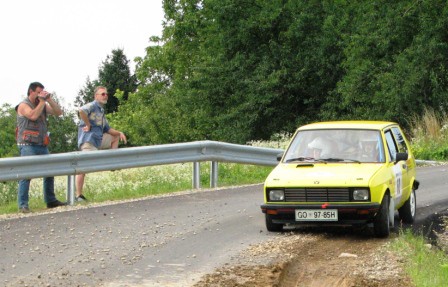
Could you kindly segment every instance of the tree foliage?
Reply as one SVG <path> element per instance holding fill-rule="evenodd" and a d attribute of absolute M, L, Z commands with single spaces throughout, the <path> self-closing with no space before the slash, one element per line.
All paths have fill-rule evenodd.
<path fill-rule="evenodd" d="M 122 91 L 122 99 L 127 100 L 129 93 L 135 91 L 137 84 L 135 76 L 131 74 L 129 62 L 122 49 L 112 50 L 112 55 L 108 55 L 105 61 L 104 61 L 99 69 L 98 79 L 98 83 L 108 88 L 109 98 L 105 108 L 107 113 L 109 113 L 117 111 L 119 104 L 119 100 L 115 95 L 117 91 Z"/>
<path fill-rule="evenodd" d="M 438 110 L 447 108 L 447 75 L 446 71 L 448 56 L 447 35 L 447 1 L 397 1 L 392 3 L 388 1 L 376 1 L 357 5 L 353 15 L 350 33 L 343 36 L 347 44 L 345 48 L 345 58 L 342 64 L 345 71 L 344 77 L 338 82 L 337 97 L 329 98 L 338 113 L 334 116 L 345 114 L 345 118 L 357 118 L 386 119 L 400 122 L 406 126 L 407 117 L 413 113 L 420 114 L 426 106 Z"/>
<path fill-rule="evenodd" d="M 77 132 L 78 132 L 76 123 L 77 121 L 77 114 L 75 111 L 62 107 L 63 113 L 60 117 L 52 116 L 48 116 L 48 129 L 50 133 L 50 142 L 49 149 L 51 153 L 61 153 L 75 151 L 77 150 Z M 54 94 L 55 101 L 60 102 L 59 98 Z"/>
<path fill-rule="evenodd" d="M 342 14 L 343 8 L 317 1 L 286 1 L 226 0 L 222 1 L 164 1 L 166 20 L 162 38 L 153 38 L 154 46 L 147 48 L 147 55 L 138 62 L 137 73 L 141 86 L 120 111 L 126 113 L 140 108 L 137 103 L 147 103 L 135 121 L 129 118 L 129 129 L 132 125 L 148 127 L 147 132 L 143 134 L 143 141 L 156 143 L 179 140 L 194 140 L 209 139 L 236 142 L 269 138 L 273 133 L 293 130 L 298 124 L 318 119 L 321 107 L 342 76 L 343 49 L 339 24 L 346 16 Z M 333 14 L 328 11 L 336 7 L 339 13 Z M 162 126 L 164 137 L 159 133 Z"/>
<path fill-rule="evenodd" d="M 79 107 L 93 100 L 95 87 L 100 85 L 107 87 L 109 95 L 108 102 L 105 108 L 107 113 L 109 113 L 117 111 L 119 104 L 119 100 L 115 93 L 121 91 L 122 100 L 127 100 L 129 93 L 134 92 L 137 86 L 136 77 L 130 72 L 129 62 L 122 49 L 113 49 L 111 55 L 107 55 L 106 59 L 99 68 L 98 73 L 98 79 L 90 80 L 89 76 L 86 80 L 85 86 L 78 92 L 78 95 L 75 101 L 75 105 Z"/>
<path fill-rule="evenodd" d="M 80 107 L 92 101 L 93 101 L 94 95 L 94 91 L 95 87 L 100 85 L 99 81 L 95 80 L 91 81 L 89 76 L 88 78 L 87 76 L 86 82 L 83 88 L 79 90 L 78 95 L 75 100 L 74 105 L 75 103 L 75 107 Z"/>

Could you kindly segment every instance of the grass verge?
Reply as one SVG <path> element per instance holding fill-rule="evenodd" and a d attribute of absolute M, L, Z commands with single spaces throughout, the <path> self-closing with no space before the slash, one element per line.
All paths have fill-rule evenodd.
<path fill-rule="evenodd" d="M 407 229 L 408 230 L 401 230 L 399 236 L 392 241 L 391 248 L 398 253 L 404 261 L 405 271 L 409 276 L 416 287 L 438 287 L 447 286 L 448 278 L 448 256 L 444 251 L 427 243 L 425 237 L 422 235 L 414 235 L 411 230 Z"/>

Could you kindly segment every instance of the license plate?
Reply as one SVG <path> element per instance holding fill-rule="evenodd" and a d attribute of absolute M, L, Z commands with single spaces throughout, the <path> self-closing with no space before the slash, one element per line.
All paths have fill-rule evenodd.
<path fill-rule="evenodd" d="M 295 217 L 296 221 L 337 221 L 338 219 L 338 211 L 335 209 L 299 209 L 295 210 Z"/>

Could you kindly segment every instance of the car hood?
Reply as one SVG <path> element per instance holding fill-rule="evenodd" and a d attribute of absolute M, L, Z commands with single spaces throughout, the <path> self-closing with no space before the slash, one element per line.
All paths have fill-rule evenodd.
<path fill-rule="evenodd" d="M 304 187 L 335 186 L 341 187 L 346 186 L 367 186 L 372 177 L 382 166 L 381 164 L 351 163 L 338 164 L 332 163 L 314 163 L 310 164 L 279 164 L 270 174 L 266 180 L 265 184 L 272 187 L 279 186 L 291 187 L 298 186 Z"/>

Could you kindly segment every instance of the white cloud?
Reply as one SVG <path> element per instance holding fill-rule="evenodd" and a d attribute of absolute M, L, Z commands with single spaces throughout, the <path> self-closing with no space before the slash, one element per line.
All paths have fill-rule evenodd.
<path fill-rule="evenodd" d="M 58 96 L 64 100 L 66 106 L 71 105 L 88 77 L 92 80 L 97 78 L 99 66 L 114 49 L 122 48 L 134 69 L 133 60 L 136 56 L 145 56 L 145 49 L 149 44 L 149 37 L 156 35 L 161 35 L 163 17 L 162 0 L 130 0 L 126 1 L 114 0 L 86 0 L 68 1 L 46 0 L 17 0 L 15 1 L 1 1 L 0 6 L 0 37 L 2 43 L 0 47 L 0 82 L 2 89 L 0 104 L 7 103 L 15 105 L 25 96 L 29 83 L 39 81 L 51 92 L 56 92 Z"/>

